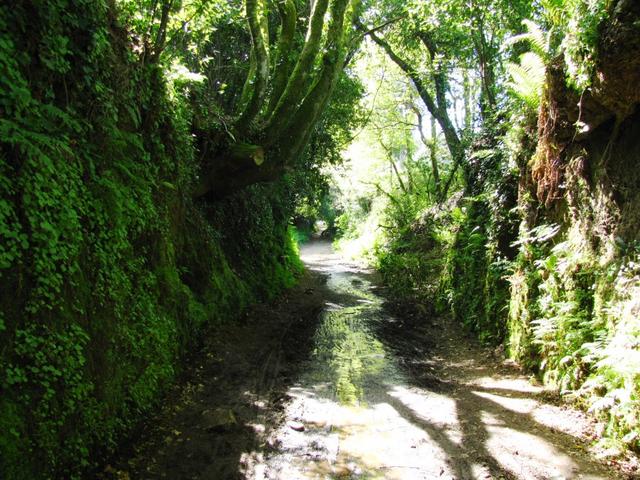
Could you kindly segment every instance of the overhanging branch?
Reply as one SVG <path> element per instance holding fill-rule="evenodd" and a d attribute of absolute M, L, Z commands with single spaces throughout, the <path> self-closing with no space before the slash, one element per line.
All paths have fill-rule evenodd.
<path fill-rule="evenodd" d="M 270 66 L 268 46 L 269 42 L 268 35 L 268 28 L 266 10 L 266 0 L 246 0 L 246 11 L 252 43 L 252 52 L 255 63 L 255 70 L 252 75 L 251 68 L 247 79 L 244 91 L 251 91 L 251 97 L 237 121 L 236 124 L 242 126 L 248 126 L 253 120 L 260 110 L 263 104 L 268 84 Z"/>

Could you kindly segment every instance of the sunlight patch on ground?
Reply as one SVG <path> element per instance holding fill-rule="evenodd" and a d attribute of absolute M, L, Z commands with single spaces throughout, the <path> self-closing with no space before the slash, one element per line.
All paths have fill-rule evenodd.
<path fill-rule="evenodd" d="M 308 267 L 331 275 L 326 283 L 338 298 L 329 298 L 313 338 L 314 348 L 295 385 L 290 388 L 281 426 L 272 431 L 266 440 L 272 449 L 264 456 L 256 452 L 244 454 L 242 462 L 246 478 L 283 480 L 345 478 L 390 479 L 490 479 L 513 475 L 522 479 L 607 478 L 591 474 L 598 469 L 575 456 L 572 432 L 547 426 L 550 419 L 560 418 L 559 408 L 541 404 L 535 396 L 543 391 L 523 378 L 492 376 L 486 362 L 469 355 L 446 359 L 425 353 L 428 361 L 443 368 L 431 389 L 417 382 L 410 370 L 403 369 L 398 354 L 386 345 L 375 328 L 395 321 L 383 310 L 382 301 L 357 265 L 345 264 L 324 244 L 303 252 Z"/>
<path fill-rule="evenodd" d="M 532 393 L 537 394 L 545 391 L 542 387 L 534 385 L 526 379 L 520 378 L 496 378 L 488 376 L 480 376 L 482 377 L 475 378 L 468 383 L 471 385 L 488 388 L 495 390 L 502 390 L 506 393 L 510 391 L 525 393 Z"/>
<path fill-rule="evenodd" d="M 298 390 L 291 393 L 296 396 L 287 409 L 287 418 L 293 418 L 304 426 L 304 431 L 298 431 L 286 425 L 275 434 L 279 453 L 269 461 L 269 476 L 263 478 L 301 479 L 306 478 L 347 478 L 351 476 L 360 476 L 364 478 L 397 479 L 437 478 L 442 474 L 452 474 L 446 466 L 446 454 L 424 431 L 403 417 L 394 407 L 387 403 L 379 403 L 368 407 L 352 406 L 317 397 L 315 393 L 307 390 Z"/>
<path fill-rule="evenodd" d="M 560 451 L 552 444 L 536 435 L 515 430 L 506 426 L 501 426 L 501 420 L 485 412 L 483 416 L 489 436 L 486 443 L 488 452 L 507 470 L 519 478 L 526 479 L 563 479 L 574 478 L 593 479 L 602 477 L 579 475 L 579 468 L 571 458 Z"/>
<path fill-rule="evenodd" d="M 395 386 L 389 394 L 393 397 L 397 398 L 403 405 L 412 410 L 416 416 L 444 432 L 454 444 L 460 445 L 462 440 L 462 436 L 458 426 L 458 420 L 455 400 L 445 395 L 426 390 L 401 386 Z"/>
<path fill-rule="evenodd" d="M 484 398 L 496 403 L 505 408 L 518 413 L 525 414 L 529 414 L 538 406 L 538 402 L 529 398 L 514 398 L 507 396 L 503 396 L 480 391 L 472 391 L 473 394 Z"/>

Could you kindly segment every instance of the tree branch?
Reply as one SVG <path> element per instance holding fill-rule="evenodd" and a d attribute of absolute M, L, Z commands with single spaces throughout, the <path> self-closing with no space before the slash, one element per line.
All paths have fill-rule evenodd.
<path fill-rule="evenodd" d="M 440 178 L 436 152 L 437 140 L 435 133 L 435 121 L 433 116 L 431 117 L 432 123 L 431 135 L 432 135 L 431 141 L 427 140 L 424 134 L 423 125 L 423 118 L 419 108 L 418 109 L 414 104 L 409 107 L 413 110 L 417 117 L 419 134 L 422 142 L 429 150 L 430 154 L 431 169 L 433 174 L 436 193 L 436 198 L 440 199 L 441 180 Z"/>
<path fill-rule="evenodd" d="M 446 93 L 448 89 L 448 78 L 442 67 L 441 62 L 437 60 L 438 49 L 436 44 L 426 31 L 419 31 L 418 36 L 429 52 L 431 60 L 432 76 L 436 97 L 436 103 L 438 108 L 442 111 L 446 113 L 447 106 Z"/>
<path fill-rule="evenodd" d="M 448 193 L 451 184 L 455 176 L 460 165 L 460 162 L 459 162 L 454 159 L 454 163 L 453 168 L 446 182 L 445 183 L 441 193 L 441 199 L 445 199 Z"/>
<path fill-rule="evenodd" d="M 326 106 L 342 69 L 346 55 L 344 42 L 345 38 L 345 17 L 350 0 L 333 0 L 330 9 L 331 20 L 328 27 L 322 62 L 323 66 L 319 77 L 309 93 L 288 123 L 288 127 L 284 129 L 283 134 L 277 136 L 279 143 L 284 146 L 283 150 L 285 161 L 289 160 L 299 153 L 307 142 L 320 115 Z M 352 14 L 356 9 L 359 2 L 355 1 L 352 10 Z M 351 25 L 351 17 L 346 24 Z"/>
<path fill-rule="evenodd" d="M 246 11 L 252 42 L 252 51 L 255 62 L 255 70 L 254 75 L 251 75 L 251 68 L 243 90 L 252 92 L 250 99 L 238 119 L 235 125 L 248 126 L 258 113 L 263 104 L 268 84 L 270 64 L 268 47 L 269 41 L 266 6 L 266 0 L 245 0 Z"/>
<path fill-rule="evenodd" d="M 277 46 L 277 55 L 274 64 L 275 76 L 269 104 L 266 114 L 267 117 L 271 115 L 284 91 L 293 68 L 293 57 L 291 53 L 296 27 L 297 12 L 294 0 L 279 0 L 277 4 L 281 22 L 281 28 Z"/>
<path fill-rule="evenodd" d="M 292 75 L 295 79 L 290 78 L 282 97 L 297 100 L 292 104 L 283 105 L 281 98 L 273 113 L 274 119 L 286 111 L 291 111 L 285 122 L 271 124 L 255 136 L 269 140 L 262 145 L 254 145 L 236 142 L 222 151 L 217 147 L 218 155 L 206 169 L 196 189 L 195 195 L 216 199 L 227 195 L 252 184 L 273 181 L 281 177 L 284 172 L 292 166 L 292 162 L 306 145 L 321 114 L 325 108 L 342 70 L 346 54 L 346 32 L 351 26 L 351 17 L 347 12 L 355 13 L 360 0 L 331 0 L 330 19 L 324 44 L 321 68 L 306 96 L 298 90 L 288 93 L 294 84 L 299 85 L 309 83 L 313 77 L 310 71 L 299 71 L 305 65 L 312 66 L 320 46 L 327 0 L 316 0 L 307 41 L 301 55 L 305 60 L 299 59 Z M 277 125 L 284 125 L 276 130 Z M 345 27 L 347 17 L 349 21 Z"/>
<path fill-rule="evenodd" d="M 310 17 L 306 39 L 301 53 L 282 95 L 277 101 L 276 105 L 268 121 L 268 125 L 265 133 L 267 138 L 272 137 L 275 133 L 284 129 L 299 105 L 300 100 L 304 98 L 312 71 L 313 64 L 320 49 L 324 22 L 324 18 L 330 0 L 316 0 Z"/>
<path fill-rule="evenodd" d="M 161 10 L 161 15 L 159 28 L 149 58 L 151 63 L 157 62 L 164 48 L 170 12 L 173 5 L 173 0 L 165 0 L 162 5 Z M 154 10 L 155 12 L 155 5 Z"/>
<path fill-rule="evenodd" d="M 385 152 L 395 174 L 401 189 L 406 195 L 407 189 L 402 179 L 396 164 L 395 163 L 391 149 L 380 139 L 379 142 L 385 151 Z"/>
<path fill-rule="evenodd" d="M 403 19 L 406 18 L 406 14 L 402 15 L 389 20 L 378 26 L 372 28 L 368 30 L 361 32 L 360 38 L 363 38 L 372 33 L 378 32 L 379 31 L 394 23 L 398 22 L 398 21 Z"/>
<path fill-rule="evenodd" d="M 378 36 L 375 32 L 370 32 L 369 37 L 386 52 L 389 57 L 410 79 L 414 85 L 420 97 L 431 114 L 438 122 L 444 134 L 447 145 L 454 162 L 462 162 L 464 155 L 464 149 L 456 131 L 448 115 L 446 107 L 446 91 L 438 91 L 440 87 L 436 86 L 436 94 L 439 96 L 437 105 L 422 79 L 411 65 L 396 54 L 388 42 Z M 440 103 L 440 102 L 444 102 L 444 109 Z M 358 26 L 362 29 L 362 23 Z"/>
<path fill-rule="evenodd" d="M 201 197 L 205 196 L 212 199 L 222 198 L 245 187 L 256 183 L 274 181 L 284 172 L 284 165 L 277 162 L 265 162 L 265 152 L 262 146 L 243 143 L 235 143 L 213 160 L 212 165 L 200 178 L 194 192 L 194 197 Z"/>

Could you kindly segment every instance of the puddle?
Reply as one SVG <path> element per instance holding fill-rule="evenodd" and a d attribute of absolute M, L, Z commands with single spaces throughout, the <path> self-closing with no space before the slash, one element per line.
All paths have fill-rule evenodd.
<path fill-rule="evenodd" d="M 443 319 L 427 319 L 409 314 L 394 316 L 387 312 L 374 274 L 335 255 L 328 243 L 313 243 L 303 248 L 302 257 L 311 273 L 273 304 L 256 305 L 243 322 L 228 325 L 206 337 L 202 351 L 193 357 L 190 375 L 185 383 L 177 385 L 160 412 L 124 453 L 96 477 L 103 479 L 267 479 L 290 480 L 319 479 L 557 479 L 623 478 L 590 458 L 587 442 L 593 428 L 582 413 L 544 402 L 543 391 L 513 369 L 505 366 L 467 338 L 459 325 Z"/>
<path fill-rule="evenodd" d="M 492 380 L 483 377 L 483 387 L 473 386 L 438 391 L 421 387 L 402 366 L 401 360 L 379 336 L 381 323 L 396 321 L 383 307 L 383 300 L 375 292 L 376 288 L 369 280 L 372 274 L 353 264 L 346 263 L 331 251 L 329 244 L 316 243 L 302 250 L 303 260 L 309 268 L 328 275 L 327 285 L 331 292 L 312 340 L 313 344 L 309 360 L 300 369 L 301 373 L 288 391 L 289 401 L 285 407 L 283 424 L 269 435 L 267 452 L 247 452 L 241 459 L 245 478 L 264 479 L 320 479 L 343 478 L 388 479 L 469 479 L 514 478 L 541 479 L 582 478 L 587 479 L 612 478 L 600 474 L 600 467 L 576 457 L 572 437 L 541 431 L 548 427 L 535 421 L 536 401 L 510 397 L 515 394 L 508 390 L 491 390 Z M 530 386 L 524 382 L 522 396 L 529 394 Z"/>

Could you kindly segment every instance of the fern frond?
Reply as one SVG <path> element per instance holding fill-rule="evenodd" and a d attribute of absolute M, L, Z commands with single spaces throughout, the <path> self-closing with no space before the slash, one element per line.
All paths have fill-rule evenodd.
<path fill-rule="evenodd" d="M 506 67 L 511 77 L 511 81 L 507 85 L 512 89 L 514 93 L 533 109 L 537 110 L 539 106 L 545 79 L 545 65 L 543 59 L 536 53 L 532 52 L 528 52 L 520 56 L 520 64 L 508 63 Z"/>
<path fill-rule="evenodd" d="M 516 35 L 507 39 L 507 44 L 510 45 L 524 41 L 528 41 L 533 51 L 545 60 L 548 56 L 550 47 L 549 42 L 549 35 L 540 28 L 534 21 L 524 19 L 522 23 L 526 28 L 528 30 L 524 33 Z"/>

